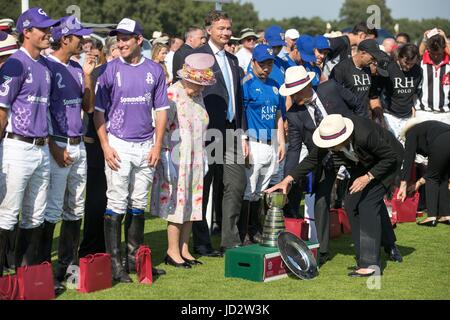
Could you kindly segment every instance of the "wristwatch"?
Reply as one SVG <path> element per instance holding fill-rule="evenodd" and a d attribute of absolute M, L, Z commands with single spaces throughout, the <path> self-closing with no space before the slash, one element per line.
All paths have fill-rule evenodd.
<path fill-rule="evenodd" d="M 374 177 L 369 171 L 366 175 L 368 176 L 369 180 L 369 182 L 373 180 L 374 178 Z"/>

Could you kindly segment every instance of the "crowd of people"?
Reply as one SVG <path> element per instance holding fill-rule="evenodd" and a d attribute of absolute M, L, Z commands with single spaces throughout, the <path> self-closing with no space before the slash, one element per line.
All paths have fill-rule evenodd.
<path fill-rule="evenodd" d="M 167 221 L 167 252 L 164 260 L 166 265 L 188 269 L 204 263 L 194 256 L 222 257 L 228 249 L 260 242 L 262 237 L 263 193 L 280 190 L 288 194 L 289 202 L 284 209 L 287 217 L 301 217 L 300 201 L 305 193 L 313 207 L 309 218 L 320 245 L 320 266 L 332 258 L 329 249 L 330 207 L 344 207 L 350 220 L 357 264 L 349 277 L 369 277 L 381 266 L 380 246 L 394 262 L 403 262 L 384 199 L 392 197 L 395 186 L 399 189 L 396 196 L 403 201 L 413 191 L 421 190 L 428 215 L 419 225 L 435 227 L 437 223 L 450 224 L 449 192 L 450 149 L 445 142 L 450 136 L 450 45 L 444 32 L 437 28 L 426 31 L 419 47 L 404 33 L 377 43 L 377 30 L 358 22 L 349 34 L 311 35 L 273 25 L 260 34 L 249 28 L 242 29 L 239 37 L 232 37 L 232 18 L 224 11 L 210 11 L 204 25 L 187 27 L 184 39 L 156 35 L 150 56 L 143 56 L 144 31 L 139 21 L 123 18 L 103 43 L 88 37 L 92 32 L 71 15 L 54 21 L 40 8 L 31 8 L 20 15 L 15 23 L 9 19 L 0 21 L 0 134 L 0 271 L 51 260 L 55 226 L 62 221 L 58 244 L 55 281 L 58 290 L 63 289 L 68 267 L 87 254 L 105 252 L 111 255 L 113 280 L 132 283 L 129 274 L 136 271 L 136 252 L 144 242 L 145 211 L 150 200 L 150 213 Z M 220 233 L 220 248 L 212 248 L 211 232 Z M 212 226 L 207 224 L 208 202 L 212 208 Z M 165 270 L 153 268 L 153 275 L 165 275 Z M 125 252 L 121 252 L 123 223 Z"/>

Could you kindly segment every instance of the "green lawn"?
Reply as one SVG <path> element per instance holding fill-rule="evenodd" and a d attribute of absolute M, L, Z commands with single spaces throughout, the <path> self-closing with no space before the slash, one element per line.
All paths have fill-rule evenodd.
<path fill-rule="evenodd" d="M 353 250 L 350 237 L 344 236 L 331 242 L 331 249 L 334 257 L 320 269 L 320 276 L 310 281 L 305 281 L 291 277 L 266 283 L 260 283 L 224 277 L 224 258 L 200 258 L 204 264 L 189 270 L 179 269 L 164 265 L 163 260 L 166 248 L 166 224 L 162 219 L 151 218 L 146 221 L 145 242 L 151 246 L 153 264 L 166 270 L 168 274 L 158 279 L 150 286 L 135 283 L 114 285 L 111 289 L 89 294 L 82 294 L 70 289 L 58 297 L 58 299 L 91 300 L 114 299 L 161 299 L 178 300 L 187 299 L 198 300 L 217 299 L 221 300 L 238 299 L 262 300 L 267 299 L 281 300 L 306 299 L 450 299 L 450 226 L 440 224 L 435 228 L 419 227 L 412 223 L 400 224 L 396 229 L 397 243 L 404 257 L 404 262 L 399 264 L 389 261 L 385 262 L 384 274 L 381 278 L 381 290 L 369 290 L 365 278 L 354 279 L 347 276 L 347 267 L 354 265 Z M 53 259 L 56 259 L 56 246 L 54 246 Z M 214 238 L 214 245 L 218 245 L 219 238 Z M 59 237 L 57 229 L 55 237 Z M 387 258 L 383 251 L 383 259 Z M 137 278 L 133 275 L 133 281 Z"/>

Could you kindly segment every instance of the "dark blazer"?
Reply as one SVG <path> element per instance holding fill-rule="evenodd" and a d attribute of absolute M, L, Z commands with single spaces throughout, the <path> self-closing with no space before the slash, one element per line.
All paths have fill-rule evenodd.
<path fill-rule="evenodd" d="M 173 83 L 175 83 L 178 78 L 177 71 L 181 69 L 182 69 L 185 59 L 188 55 L 194 51 L 194 49 L 190 46 L 186 44 L 183 45 L 183 46 L 178 49 L 175 53 L 173 57 L 172 67 L 173 77 Z"/>
<path fill-rule="evenodd" d="M 217 60 L 216 60 L 213 66 L 213 71 L 216 77 L 217 83 L 211 86 L 206 86 L 203 92 L 204 103 L 209 116 L 209 129 L 219 129 L 225 137 L 226 124 L 227 120 L 228 100 L 228 93 L 222 73 Z M 229 63 L 232 71 L 233 82 L 235 101 L 236 115 L 235 113 L 236 128 L 245 129 L 243 126 L 243 102 L 241 85 L 240 70 L 237 57 L 225 51 Z M 214 55 L 209 43 L 193 51 L 197 53 L 206 53 Z"/>
<path fill-rule="evenodd" d="M 312 136 L 316 126 L 308 111 L 306 106 L 302 105 L 293 105 L 287 113 L 288 127 L 288 137 L 289 145 L 285 167 L 285 172 L 287 173 L 298 165 L 302 143 L 304 143 L 310 152 L 314 147 Z M 328 114 L 340 114 L 344 116 L 348 116 L 354 114 L 363 116 L 364 112 L 364 106 L 351 91 L 343 87 L 332 79 L 319 85 L 316 92 L 321 102 Z"/>
<path fill-rule="evenodd" d="M 450 132 L 450 125 L 437 121 L 426 121 L 421 123 L 417 124 L 407 131 L 406 135 L 405 150 L 404 161 L 402 171 L 402 180 L 409 181 L 416 155 L 416 153 L 426 157 L 430 157 L 431 148 L 436 139 L 442 134 Z M 449 146 L 441 146 L 440 150 Z"/>
<path fill-rule="evenodd" d="M 350 169 L 351 178 L 350 185 L 352 181 L 370 171 L 373 176 L 387 188 L 393 183 L 401 165 L 403 154 L 403 147 L 393 134 L 380 126 L 371 120 L 353 115 L 348 117 L 353 121 L 354 129 L 351 139 L 354 150 L 359 160 L 358 164 L 350 160 L 346 160 L 347 168 Z M 318 148 L 316 145 L 307 156 L 296 168 L 292 169 L 289 173 L 296 181 L 321 164 L 329 149 Z M 347 159 L 342 152 L 335 152 L 341 159 Z"/>

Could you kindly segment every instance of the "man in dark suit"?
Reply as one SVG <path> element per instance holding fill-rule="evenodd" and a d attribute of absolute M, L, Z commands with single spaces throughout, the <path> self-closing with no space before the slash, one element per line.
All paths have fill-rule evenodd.
<path fill-rule="evenodd" d="M 216 61 L 213 67 L 217 80 L 216 84 L 205 88 L 203 95 L 204 101 L 209 117 L 209 133 L 214 136 L 213 143 L 208 146 L 208 150 L 215 149 L 209 158 L 209 171 L 205 177 L 203 199 L 203 221 L 193 223 L 194 251 L 203 255 L 216 255 L 211 246 L 209 231 L 206 221 L 206 210 L 210 188 L 213 180 L 218 179 L 223 180 L 224 190 L 222 205 L 224 209 L 222 219 L 221 245 L 222 251 L 241 244 L 238 228 L 238 224 L 246 182 L 244 159 L 248 153 L 248 147 L 245 140 L 239 135 L 234 134 L 236 129 L 243 129 L 243 106 L 238 59 L 224 50 L 224 46 L 229 42 L 232 33 L 231 28 L 231 20 L 225 12 L 219 11 L 212 11 L 205 19 L 206 30 L 209 36 L 209 40 L 207 44 L 199 48 L 194 52 L 199 52 L 212 54 Z M 223 177 L 213 176 L 217 171 L 215 167 L 223 163 Z"/>
<path fill-rule="evenodd" d="M 286 86 L 280 90 L 280 94 L 293 97 L 293 105 L 287 113 L 288 125 L 289 146 L 285 168 L 285 172 L 289 172 L 298 165 L 303 143 L 310 152 L 313 148 L 312 135 L 324 116 L 331 114 L 349 115 L 354 114 L 360 115 L 364 114 L 364 107 L 358 99 L 348 90 L 342 87 L 332 80 L 320 84 L 315 92 L 312 88 L 311 82 L 315 76 L 313 72 L 307 72 L 303 66 L 288 68 L 286 75 Z M 314 219 L 320 245 L 320 259 L 319 264 L 326 262 L 329 258 L 329 213 L 331 193 L 336 177 L 336 172 L 342 163 L 334 163 L 332 158 L 314 171 L 313 193 L 315 193 Z M 291 212 L 298 212 L 302 193 L 296 188 L 289 193 L 289 208 Z M 300 83 L 295 86 L 285 88 L 291 83 Z"/>
<path fill-rule="evenodd" d="M 402 159 L 403 148 L 391 133 L 370 120 L 356 116 L 343 117 L 337 114 L 333 114 L 325 117 L 319 126 L 314 132 L 312 139 L 315 146 L 304 160 L 297 167 L 290 171 L 287 177 L 281 183 L 266 191 L 271 192 L 281 189 L 285 194 L 292 183 L 320 165 L 330 152 L 344 160 L 351 176 L 348 193 L 345 199 L 345 205 L 352 228 L 352 236 L 355 246 L 357 265 L 354 271 L 348 274 L 352 277 L 368 277 L 375 274 L 380 275 L 380 268 L 381 264 L 379 248 L 381 243 L 381 220 L 389 219 L 386 207 L 383 198 L 398 173 Z"/>
<path fill-rule="evenodd" d="M 177 82 L 178 77 L 177 73 L 182 67 L 185 61 L 185 59 L 192 51 L 201 46 L 205 44 L 206 38 L 204 30 L 198 27 L 193 26 L 188 28 L 185 35 L 185 41 L 184 45 L 179 48 L 175 53 L 173 59 L 172 65 L 173 79 L 173 83 Z"/>

